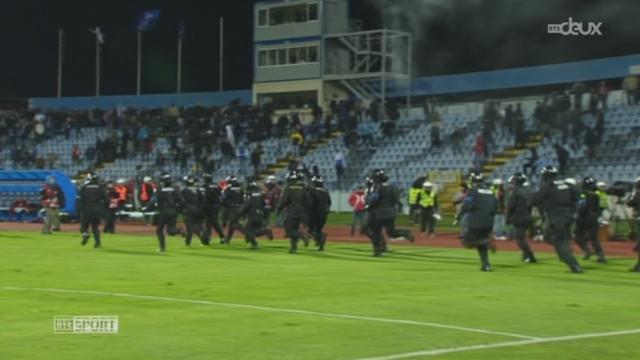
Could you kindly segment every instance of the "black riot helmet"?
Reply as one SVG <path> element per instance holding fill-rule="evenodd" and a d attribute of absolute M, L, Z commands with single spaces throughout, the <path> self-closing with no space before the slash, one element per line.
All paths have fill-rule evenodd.
<path fill-rule="evenodd" d="M 554 166 L 546 165 L 541 171 L 541 180 L 547 182 L 552 181 L 556 179 L 559 173 L 557 168 Z"/>
<path fill-rule="evenodd" d="M 508 182 L 516 186 L 521 186 L 527 181 L 527 177 L 523 174 L 519 172 L 515 172 L 508 180 Z"/>

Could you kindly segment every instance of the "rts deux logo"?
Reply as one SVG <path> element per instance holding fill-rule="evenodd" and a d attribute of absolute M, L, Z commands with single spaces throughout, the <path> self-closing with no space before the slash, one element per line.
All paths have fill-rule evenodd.
<path fill-rule="evenodd" d="M 602 22 L 595 23 L 593 22 L 589 22 L 584 24 L 581 22 L 574 22 L 570 16 L 568 21 L 558 24 L 547 24 L 547 33 L 551 34 L 572 35 L 582 35 L 586 36 L 593 35 L 603 35 L 600 29 Z"/>

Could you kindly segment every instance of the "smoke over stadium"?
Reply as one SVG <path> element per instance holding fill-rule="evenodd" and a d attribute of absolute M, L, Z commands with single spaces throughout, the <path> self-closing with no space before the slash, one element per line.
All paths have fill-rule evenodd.
<path fill-rule="evenodd" d="M 639 0 L 283 0 L 184 1 L 172 0 L 22 0 L 1 2 L 0 23 L 0 360 L 28 359 L 219 360 L 566 359 L 597 360 L 640 359 L 640 83 Z"/>

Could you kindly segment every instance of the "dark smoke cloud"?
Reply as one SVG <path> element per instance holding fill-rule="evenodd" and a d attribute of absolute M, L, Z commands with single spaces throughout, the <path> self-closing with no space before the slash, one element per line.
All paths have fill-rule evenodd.
<path fill-rule="evenodd" d="M 640 53 L 638 18 L 640 11 L 640 1 L 634 0 L 605 1 L 583 0 L 546 0 L 538 1 L 516 0 L 366 0 L 378 10 L 383 27 L 411 32 L 414 37 L 414 75 L 428 75 L 485 70 L 510 67 L 537 65 L 627 54 Z M 602 22 L 603 36 L 578 37 L 547 34 L 547 25 L 566 21 L 569 17 L 582 22 Z"/>

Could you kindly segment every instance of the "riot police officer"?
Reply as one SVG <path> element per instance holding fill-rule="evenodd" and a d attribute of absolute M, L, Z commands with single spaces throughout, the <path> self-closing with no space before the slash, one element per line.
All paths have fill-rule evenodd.
<path fill-rule="evenodd" d="M 279 214 L 286 210 L 284 224 L 286 236 L 290 239 L 290 253 L 297 253 L 297 244 L 299 240 L 303 236 L 300 231 L 300 227 L 308 222 L 308 212 L 311 202 L 310 196 L 303 179 L 295 170 L 287 175 L 287 184 L 284 190 L 275 213 Z"/>
<path fill-rule="evenodd" d="M 387 234 L 390 238 L 398 238 L 402 237 L 412 242 L 414 241 L 413 235 L 408 229 L 395 229 L 395 220 L 397 216 L 397 208 L 400 203 L 398 193 L 395 188 L 388 183 L 388 179 L 383 170 L 377 168 L 373 173 L 371 177 L 374 183 L 372 191 L 367 197 L 366 202 L 369 213 L 368 218 L 368 229 L 373 248 L 373 256 L 381 256 L 386 250 L 386 245 L 382 230 L 385 229 Z"/>
<path fill-rule="evenodd" d="M 165 229 L 169 235 L 174 236 L 180 232 L 176 229 L 176 222 L 177 216 L 183 205 L 183 201 L 178 191 L 173 187 L 171 175 L 165 172 L 161 176 L 161 183 L 160 187 L 153 196 L 146 210 L 157 209 L 156 233 L 159 243 L 159 252 L 166 252 Z"/>
<path fill-rule="evenodd" d="M 326 235 L 323 231 L 331 206 L 331 198 L 329 192 L 324 187 L 323 179 L 318 176 L 314 176 L 311 180 L 312 187 L 309 189 L 310 193 L 311 203 L 309 219 L 309 229 L 319 251 L 323 251 L 326 241 Z"/>
<path fill-rule="evenodd" d="M 472 186 L 465 198 L 456 219 L 458 222 L 465 216 L 465 224 L 466 230 L 463 230 L 463 244 L 469 248 L 477 248 L 481 261 L 481 271 L 492 271 L 488 256 L 491 240 L 491 234 L 493 230 L 494 219 L 498 210 L 497 205 L 497 200 L 492 190 L 486 187 L 484 183 L 484 176 L 480 173 L 472 173 L 469 180 Z"/>
<path fill-rule="evenodd" d="M 219 221 L 219 213 L 221 205 L 221 189 L 217 184 L 213 182 L 213 175 L 206 173 L 203 176 L 204 198 L 204 224 L 202 237 L 206 243 L 210 244 L 210 241 L 212 230 L 215 230 L 220 239 L 220 243 L 223 243 L 225 238 L 224 231 Z"/>
<path fill-rule="evenodd" d="M 635 248 L 634 246 L 634 251 L 638 253 L 638 260 L 635 266 L 629 270 L 636 272 L 640 272 L 640 216 L 640 177 L 635 180 L 633 194 L 632 192 L 631 199 L 627 202 L 627 206 L 632 208 L 635 219 L 636 228 L 634 232 L 635 232 L 637 238 L 637 242 Z"/>
<path fill-rule="evenodd" d="M 202 189 L 197 186 L 194 176 L 188 175 L 183 178 L 185 186 L 181 191 L 181 196 L 184 202 L 183 212 L 186 230 L 185 233 L 185 246 L 191 246 L 192 235 L 196 234 L 199 237 L 203 245 L 210 245 L 203 236 L 202 238 L 202 225 L 204 218 L 204 195 Z"/>
<path fill-rule="evenodd" d="M 534 195 L 534 206 L 538 207 L 542 216 L 544 217 L 544 237 L 545 241 L 553 245 L 560 260 L 568 265 L 572 273 L 582 273 L 583 271 L 580 265 L 571 252 L 570 242 L 571 236 L 571 228 L 577 205 L 579 194 L 575 189 L 568 185 L 561 179 L 557 179 L 558 175 L 558 170 L 552 166 L 546 166 L 542 169 L 541 176 L 541 185 L 538 191 Z"/>
<path fill-rule="evenodd" d="M 588 176 L 583 179 L 581 186 L 581 191 L 578 202 L 575 231 L 575 240 L 578 245 L 584 252 L 584 260 L 587 260 L 595 253 L 597 257 L 597 262 L 603 263 L 607 263 L 603 249 L 597 237 L 598 233 L 599 204 L 600 198 L 596 192 L 596 180 Z"/>
<path fill-rule="evenodd" d="M 258 249 L 258 244 L 255 237 L 266 235 L 269 240 L 273 240 L 273 232 L 267 227 L 265 215 L 267 211 L 267 205 L 260 188 L 253 180 L 247 185 L 244 205 L 240 213 L 247 219 L 244 228 L 245 238 L 246 242 L 250 244 L 252 249 Z"/>
<path fill-rule="evenodd" d="M 101 219 L 103 216 L 108 203 L 106 192 L 98 183 L 98 176 L 94 173 L 89 173 L 78 195 L 76 205 L 77 210 L 80 214 L 80 230 L 82 234 L 82 238 L 81 245 L 86 245 L 90 237 L 88 230 L 90 226 L 94 240 L 94 248 L 101 248 L 100 230 L 99 228 Z"/>
<path fill-rule="evenodd" d="M 507 212 L 506 223 L 514 226 L 514 235 L 516 242 L 522 253 L 522 261 L 529 263 L 535 263 L 537 260 L 526 239 L 526 234 L 533 221 L 532 216 L 532 194 L 524 185 L 527 180 L 525 175 L 519 172 L 513 174 L 508 181 L 512 187 L 512 191 L 509 197 L 507 208 Z"/>
<path fill-rule="evenodd" d="M 245 230 L 240 222 L 242 215 L 241 211 L 244 205 L 244 192 L 240 183 L 236 177 L 229 177 L 227 186 L 222 193 L 222 203 L 226 210 L 228 224 L 227 234 L 224 240 L 224 244 L 230 244 L 231 239 L 235 231 L 238 230 L 245 234 Z"/>

